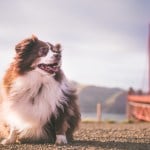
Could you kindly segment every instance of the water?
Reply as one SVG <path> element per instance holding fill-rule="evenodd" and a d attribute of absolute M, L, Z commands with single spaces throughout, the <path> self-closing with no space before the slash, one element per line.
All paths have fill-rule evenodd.
<path fill-rule="evenodd" d="M 119 122 L 123 121 L 127 119 L 125 114 L 118 114 L 106 113 L 102 113 L 101 118 L 102 121 L 114 121 Z M 96 113 L 81 113 L 81 115 L 82 119 L 86 120 L 86 119 L 90 120 L 91 119 L 92 120 L 96 120 L 97 118 L 97 117 Z"/>

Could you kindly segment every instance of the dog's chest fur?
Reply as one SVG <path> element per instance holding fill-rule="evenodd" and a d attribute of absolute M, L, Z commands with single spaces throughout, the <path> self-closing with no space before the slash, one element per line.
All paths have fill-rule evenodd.
<path fill-rule="evenodd" d="M 35 71 L 31 71 L 25 75 L 17 78 L 13 83 L 10 92 L 9 97 L 7 97 L 8 100 L 4 102 L 5 111 L 10 111 L 8 116 L 6 116 L 7 121 L 14 126 L 21 129 L 22 128 L 29 128 L 35 126 L 35 127 L 40 125 L 42 127 L 48 120 L 52 114 L 57 115 L 57 106 L 62 108 L 62 104 L 66 101 L 64 98 L 61 88 L 63 88 L 59 83 L 50 76 L 44 76 Z"/>

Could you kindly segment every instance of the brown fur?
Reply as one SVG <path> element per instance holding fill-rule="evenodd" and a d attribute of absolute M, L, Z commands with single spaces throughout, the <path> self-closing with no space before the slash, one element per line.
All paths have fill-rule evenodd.
<path fill-rule="evenodd" d="M 39 138 L 38 141 L 50 141 L 54 142 L 56 139 L 56 134 L 66 134 L 67 140 L 69 141 L 73 139 L 73 134 L 76 129 L 77 129 L 80 119 L 80 113 L 79 108 L 77 103 L 77 99 L 76 90 L 72 88 L 68 87 L 65 89 L 61 88 L 63 95 L 65 98 L 65 102 L 60 105 L 62 107 L 57 107 L 57 114 L 59 115 L 54 114 L 50 117 L 46 124 L 43 126 L 43 130 L 45 133 L 45 138 Z M 28 38 L 22 41 L 18 44 L 17 44 L 15 48 L 16 52 L 16 57 L 15 55 L 14 60 L 8 69 L 3 79 L 3 85 L 2 85 L 8 96 L 10 94 L 9 93 L 12 87 L 13 82 L 17 77 L 25 75 L 26 73 L 31 71 L 35 69 L 32 65 L 35 60 L 38 59 L 38 50 L 41 46 L 45 46 L 45 42 L 38 40 L 38 38 L 34 36 L 30 37 L 32 38 Z M 61 86 L 66 79 L 64 74 L 62 70 L 60 69 L 55 75 L 53 78 L 57 81 L 60 86 L 61 87 Z M 51 43 L 50 45 L 53 51 L 61 52 L 61 48 L 60 44 L 56 44 L 54 47 Z M 22 143 L 24 141 L 31 141 L 32 143 L 32 139 L 35 143 L 34 139 L 30 138 L 29 139 L 25 137 L 21 139 Z M 42 84 L 39 89 L 37 94 L 41 94 L 39 93 L 42 92 L 43 86 Z M 33 97 L 32 102 L 33 106 L 35 101 L 35 100 Z"/>

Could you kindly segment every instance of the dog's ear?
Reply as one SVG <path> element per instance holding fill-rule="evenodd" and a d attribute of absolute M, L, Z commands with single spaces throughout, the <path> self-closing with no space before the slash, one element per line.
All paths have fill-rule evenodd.
<path fill-rule="evenodd" d="M 33 35 L 29 38 L 25 39 L 19 43 L 15 46 L 15 49 L 17 53 L 23 50 L 30 49 L 32 48 L 34 44 L 38 41 L 38 38 L 34 35 Z"/>
<path fill-rule="evenodd" d="M 56 44 L 57 45 L 54 45 L 53 49 L 55 50 L 53 51 L 60 52 L 61 52 L 61 45 L 60 44 Z"/>

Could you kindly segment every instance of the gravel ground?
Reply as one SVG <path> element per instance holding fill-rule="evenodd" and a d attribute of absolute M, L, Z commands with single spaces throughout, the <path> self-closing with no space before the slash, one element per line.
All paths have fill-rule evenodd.
<path fill-rule="evenodd" d="M 150 123 L 127 124 L 116 124 L 96 123 L 82 123 L 79 130 L 75 133 L 75 140 L 71 143 L 66 145 L 58 146 L 51 144 L 20 144 L 8 145 L 6 146 L 0 145 L 0 150 L 46 150 L 50 149 L 59 150 L 106 150 L 150 150 Z"/>

